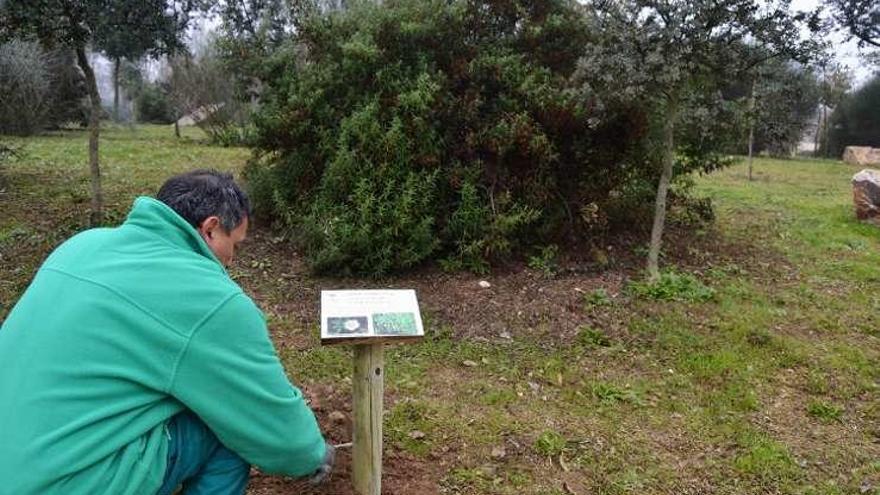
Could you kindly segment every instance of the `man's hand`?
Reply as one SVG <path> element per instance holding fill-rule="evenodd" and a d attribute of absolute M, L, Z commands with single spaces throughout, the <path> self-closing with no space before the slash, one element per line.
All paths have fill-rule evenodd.
<path fill-rule="evenodd" d="M 333 468 L 335 460 L 335 447 L 330 443 L 325 441 L 326 447 L 325 455 L 321 465 L 315 473 L 308 480 L 311 485 L 318 485 L 326 481 Z"/>

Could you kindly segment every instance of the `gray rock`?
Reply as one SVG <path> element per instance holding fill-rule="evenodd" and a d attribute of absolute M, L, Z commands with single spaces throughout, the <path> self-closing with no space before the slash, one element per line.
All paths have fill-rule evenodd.
<path fill-rule="evenodd" d="M 853 199 L 857 218 L 880 226 L 880 188 L 880 171 L 871 169 L 864 169 L 853 176 L 852 180 L 853 190 Z"/>

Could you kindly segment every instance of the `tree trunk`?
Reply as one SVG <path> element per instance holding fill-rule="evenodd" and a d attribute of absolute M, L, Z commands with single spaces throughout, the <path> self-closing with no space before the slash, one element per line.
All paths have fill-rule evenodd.
<path fill-rule="evenodd" d="M 174 120 L 174 127 L 175 137 L 179 139 L 181 137 L 180 133 L 179 124 L 179 118 Z"/>
<path fill-rule="evenodd" d="M 814 136 L 814 151 L 813 156 L 818 158 L 820 151 L 820 135 L 822 128 L 822 114 L 820 111 L 817 120 L 817 125 L 816 130 Z"/>
<path fill-rule="evenodd" d="M 827 155 L 827 151 L 824 140 L 825 130 L 827 125 L 826 114 L 826 110 L 829 98 L 829 90 L 827 82 L 826 62 L 822 62 L 821 65 L 822 75 L 822 79 L 820 99 L 821 103 L 820 122 L 819 128 L 817 130 L 818 149 L 821 153 L 816 154 L 823 157 Z"/>
<path fill-rule="evenodd" d="M 80 46 L 76 48 L 77 61 L 80 68 L 84 72 L 90 103 L 89 126 L 89 157 L 91 180 L 91 203 L 90 226 L 99 226 L 103 220 L 103 201 L 101 183 L 101 177 L 98 158 L 98 153 L 101 107 L 101 103 L 94 72 L 87 58 L 84 47 Z"/>
<path fill-rule="evenodd" d="M 749 126 L 748 149 L 748 180 L 753 181 L 753 156 L 754 140 L 755 114 L 756 100 L 755 93 L 757 76 L 754 76 L 749 103 Z"/>
<path fill-rule="evenodd" d="M 829 157 L 828 142 L 828 129 L 827 110 L 827 106 L 823 104 L 822 111 L 822 137 L 821 148 L 823 152 L 823 157 Z"/>
<path fill-rule="evenodd" d="M 661 176 L 659 181 L 655 205 L 655 211 L 650 243 L 647 268 L 650 280 L 657 280 L 659 276 L 659 258 L 665 221 L 667 195 L 673 172 L 674 158 L 674 128 L 678 110 L 678 102 L 677 95 L 667 97 L 667 108 L 663 131 L 664 151 Z"/>
<path fill-rule="evenodd" d="M 113 85 L 114 89 L 114 120 L 118 123 L 120 119 L 119 114 L 119 80 L 120 64 L 120 60 L 117 56 L 114 60 Z"/>

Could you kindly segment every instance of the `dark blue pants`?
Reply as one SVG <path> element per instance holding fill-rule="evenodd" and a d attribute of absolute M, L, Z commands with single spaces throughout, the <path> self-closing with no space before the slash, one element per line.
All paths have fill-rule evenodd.
<path fill-rule="evenodd" d="M 250 466 L 239 456 L 222 445 L 210 429 L 193 413 L 185 411 L 170 419 L 168 424 L 169 438 L 168 462 L 163 484 L 157 495 L 171 495 L 177 488 L 182 486 L 184 495 L 243 495 L 248 481 Z"/>

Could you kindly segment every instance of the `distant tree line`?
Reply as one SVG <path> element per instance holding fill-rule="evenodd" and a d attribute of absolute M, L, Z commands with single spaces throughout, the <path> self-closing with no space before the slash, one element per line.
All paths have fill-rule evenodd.
<path fill-rule="evenodd" d="M 829 129 L 828 154 L 835 157 L 840 157 L 846 146 L 868 146 L 880 148 L 880 75 L 873 78 L 853 93 L 845 96 L 830 118 Z"/>

